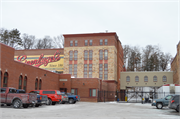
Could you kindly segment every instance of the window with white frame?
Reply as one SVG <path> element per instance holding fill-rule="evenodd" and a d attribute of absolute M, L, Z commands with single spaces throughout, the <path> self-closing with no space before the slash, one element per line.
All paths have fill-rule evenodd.
<path fill-rule="evenodd" d="M 127 76 L 126 78 L 126 82 L 130 82 L 130 76 Z"/>
<path fill-rule="evenodd" d="M 139 77 L 137 75 L 135 78 L 135 82 L 139 82 Z"/>
<path fill-rule="evenodd" d="M 153 79 L 154 82 L 157 82 L 157 76 L 154 76 Z"/>
<path fill-rule="evenodd" d="M 163 76 L 163 82 L 167 82 L 167 77 L 165 76 Z"/>
<path fill-rule="evenodd" d="M 146 76 L 144 76 L 144 82 L 148 82 L 148 77 Z"/>
<path fill-rule="evenodd" d="M 89 96 L 92 97 L 96 97 L 96 89 L 89 89 L 90 93 L 89 91 Z"/>
<path fill-rule="evenodd" d="M 108 60 L 108 50 L 104 50 L 104 60 Z"/>

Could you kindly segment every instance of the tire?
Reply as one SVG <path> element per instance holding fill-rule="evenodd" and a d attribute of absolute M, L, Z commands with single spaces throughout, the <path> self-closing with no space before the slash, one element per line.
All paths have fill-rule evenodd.
<path fill-rule="evenodd" d="M 74 100 L 73 99 L 69 99 L 69 104 L 74 104 Z"/>
<path fill-rule="evenodd" d="M 176 111 L 179 112 L 179 106 L 178 104 Z"/>
<path fill-rule="evenodd" d="M 37 104 L 36 103 L 35 107 L 39 107 L 41 105 Z"/>
<path fill-rule="evenodd" d="M 48 98 L 47 105 L 52 105 L 52 100 Z"/>
<path fill-rule="evenodd" d="M 163 107 L 162 103 L 157 103 L 156 105 L 157 109 L 162 109 Z"/>
<path fill-rule="evenodd" d="M 55 105 L 56 103 L 57 102 L 52 102 L 52 105 Z"/>
<path fill-rule="evenodd" d="M 27 104 L 23 104 L 23 108 L 28 108 L 30 106 Z"/>
<path fill-rule="evenodd" d="M 65 104 L 65 102 L 60 103 L 63 104 Z"/>
<path fill-rule="evenodd" d="M 6 106 L 11 106 L 11 104 L 6 104 Z"/>
<path fill-rule="evenodd" d="M 22 107 L 22 103 L 21 100 L 17 99 L 16 98 L 13 102 L 13 107 L 16 108 L 21 108 Z"/>

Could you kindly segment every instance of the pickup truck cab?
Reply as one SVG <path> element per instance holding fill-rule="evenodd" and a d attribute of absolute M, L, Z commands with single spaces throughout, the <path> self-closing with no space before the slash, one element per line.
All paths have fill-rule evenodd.
<path fill-rule="evenodd" d="M 68 100 L 69 104 L 75 104 L 78 100 L 78 96 L 76 95 L 71 94 L 73 93 L 66 93 L 68 97 L 69 102 Z M 65 92 L 60 92 L 63 94 L 65 94 Z"/>
<path fill-rule="evenodd" d="M 21 93 L 17 93 L 15 88 L 9 87 L 5 87 L 1 88 L 1 98 L 0 96 L 1 100 L 2 105 L 3 104 L 10 105 L 8 106 L 13 105 L 14 108 L 19 108 L 23 107 L 26 108 L 31 104 L 36 104 L 37 102 L 37 96 L 36 94 L 32 94 L 24 93 L 26 94 Z"/>
<path fill-rule="evenodd" d="M 166 106 L 168 106 L 169 102 L 170 99 L 174 96 L 176 95 L 174 94 L 170 95 L 167 95 L 166 97 L 159 99 L 154 99 L 152 103 L 152 106 L 156 106 L 157 109 L 161 109 Z"/>
<path fill-rule="evenodd" d="M 39 94 L 42 95 L 46 95 L 48 99 L 47 101 L 47 105 L 55 105 L 55 104 L 60 102 L 61 100 L 61 98 L 60 91 L 56 90 L 33 90 L 29 92 L 35 91 Z"/>

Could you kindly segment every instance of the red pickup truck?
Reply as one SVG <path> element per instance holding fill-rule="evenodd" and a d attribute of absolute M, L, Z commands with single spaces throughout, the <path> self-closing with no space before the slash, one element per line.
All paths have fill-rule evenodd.
<path fill-rule="evenodd" d="M 30 92 L 34 91 L 41 95 L 47 95 L 48 98 L 47 105 L 55 105 L 57 103 L 61 102 L 62 97 L 60 91 L 56 90 L 33 90 L 29 92 L 32 93 Z"/>
<path fill-rule="evenodd" d="M 11 106 L 9 105 L 13 105 L 14 108 L 21 108 L 23 106 L 25 108 L 26 108 L 30 105 L 28 104 L 36 104 L 37 102 L 37 94 L 33 94 L 27 93 L 23 94 L 19 93 L 16 93 L 16 89 L 11 87 L 5 87 L 1 88 L 1 93 L 0 91 L 1 96 L 0 99 L 2 104 L 5 104 Z"/>

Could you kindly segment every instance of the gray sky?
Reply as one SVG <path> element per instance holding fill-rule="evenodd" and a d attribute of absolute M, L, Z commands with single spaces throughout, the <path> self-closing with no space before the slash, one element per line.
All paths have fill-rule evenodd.
<path fill-rule="evenodd" d="M 174 58 L 177 51 L 176 46 L 179 41 L 179 6 L 180 1 L 178 0 L 127 0 L 124 2 L 123 0 L 115 1 L 105 1 L 107 0 L 99 1 L 91 1 L 86 0 L 82 1 L 73 1 L 51 0 L 1 0 L 1 13 L 0 26 L 9 30 L 16 28 L 22 33 L 20 34 L 26 33 L 30 35 L 34 35 L 38 38 L 42 38 L 47 35 L 51 37 L 57 36 L 61 34 L 91 33 L 105 32 L 106 29 L 109 32 L 116 32 L 120 39 L 123 45 L 129 45 L 143 47 L 150 44 L 153 45 L 159 45 L 162 51 L 171 53 Z"/>

